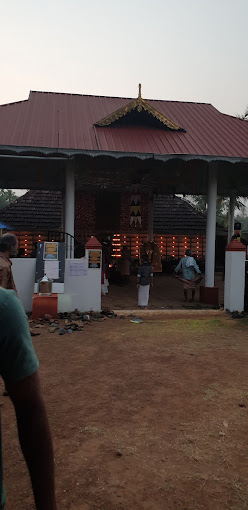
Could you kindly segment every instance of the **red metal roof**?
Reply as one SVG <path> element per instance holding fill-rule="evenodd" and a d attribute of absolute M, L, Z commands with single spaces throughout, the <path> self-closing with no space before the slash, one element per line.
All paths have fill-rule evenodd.
<path fill-rule="evenodd" d="M 111 125 L 106 127 L 95 127 L 94 123 L 128 103 L 131 99 L 125 98 L 93 96 L 60 93 L 30 92 L 28 100 L 0 106 L 0 146 L 15 146 L 51 148 L 138 153 L 146 153 L 162 155 L 176 154 L 232 157 L 243 158 L 248 158 L 248 122 L 221 113 L 209 104 L 154 100 L 148 100 L 157 110 L 183 128 L 185 132 L 171 131 L 152 127 Z"/>

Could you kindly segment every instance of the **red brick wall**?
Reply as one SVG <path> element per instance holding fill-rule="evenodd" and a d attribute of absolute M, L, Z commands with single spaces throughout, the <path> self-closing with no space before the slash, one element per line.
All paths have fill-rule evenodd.
<path fill-rule="evenodd" d="M 94 193 L 77 191 L 75 195 L 75 235 L 76 239 L 80 240 L 84 238 L 85 234 L 90 235 L 95 234 L 95 197 Z M 130 204 L 131 192 L 127 192 L 121 194 L 120 213 L 120 226 L 119 233 L 143 233 L 147 232 L 148 224 L 148 195 L 141 195 L 141 226 L 139 223 L 130 225 Z M 108 229 L 111 230 L 111 224 Z"/>
<path fill-rule="evenodd" d="M 93 193 L 77 191 L 75 194 L 75 238 L 79 240 L 83 239 L 87 236 L 94 234 L 95 228 L 95 196 Z"/>

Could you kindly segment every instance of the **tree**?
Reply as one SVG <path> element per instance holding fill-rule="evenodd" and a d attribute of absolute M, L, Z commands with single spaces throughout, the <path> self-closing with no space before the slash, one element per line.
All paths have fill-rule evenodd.
<path fill-rule="evenodd" d="M 244 114 L 242 115 L 237 115 L 237 117 L 243 120 L 248 121 L 248 106 L 247 106 Z"/>
<path fill-rule="evenodd" d="M 11 203 L 17 199 L 17 195 L 10 189 L 0 189 L 0 209 L 7 206 Z"/>
<path fill-rule="evenodd" d="M 229 198 L 227 197 L 217 196 L 216 213 L 216 219 L 218 224 L 224 227 L 228 227 L 228 216 Z M 190 195 L 189 198 L 193 203 L 198 210 L 206 214 L 207 196 L 203 195 L 194 196 Z M 245 213 L 246 207 L 241 198 L 242 197 L 236 197 L 235 202 L 235 207 L 239 212 L 243 219 L 246 217 Z"/>
<path fill-rule="evenodd" d="M 241 231 L 248 231 L 248 217 L 244 214 L 238 214 L 236 215 L 235 216 L 235 222 L 237 222 L 241 223 Z"/>

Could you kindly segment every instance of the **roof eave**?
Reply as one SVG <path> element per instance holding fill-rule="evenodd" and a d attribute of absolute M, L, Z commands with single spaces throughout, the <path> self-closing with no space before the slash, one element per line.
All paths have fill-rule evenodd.
<path fill-rule="evenodd" d="M 142 160 L 147 159 L 152 159 L 160 161 L 166 161 L 174 159 L 181 159 L 185 161 L 194 160 L 201 160 L 209 162 L 214 161 L 224 161 L 232 163 L 242 162 L 244 163 L 248 163 L 248 157 L 234 156 L 227 156 L 192 154 L 175 153 L 171 154 L 142 153 L 138 152 L 105 151 L 101 150 L 70 149 L 66 148 L 55 148 L 43 147 L 23 146 L 0 145 L 0 157 L 20 157 L 25 158 L 58 159 L 66 159 L 78 155 L 84 155 L 92 157 L 99 157 L 103 156 L 112 157 L 117 159 L 122 158 L 137 158 Z"/>

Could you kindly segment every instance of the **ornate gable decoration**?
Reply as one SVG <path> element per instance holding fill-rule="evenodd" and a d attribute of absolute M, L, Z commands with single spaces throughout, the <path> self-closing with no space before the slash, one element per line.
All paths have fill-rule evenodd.
<path fill-rule="evenodd" d="M 99 121 L 95 123 L 95 126 L 100 127 L 108 126 L 114 123 L 120 119 L 124 117 L 129 113 L 136 110 L 139 113 L 145 111 L 158 121 L 164 126 L 173 131 L 184 130 L 174 122 L 166 117 L 157 110 L 146 100 L 141 97 L 141 84 L 139 84 L 139 94 L 137 99 L 132 100 L 127 104 Z"/>

